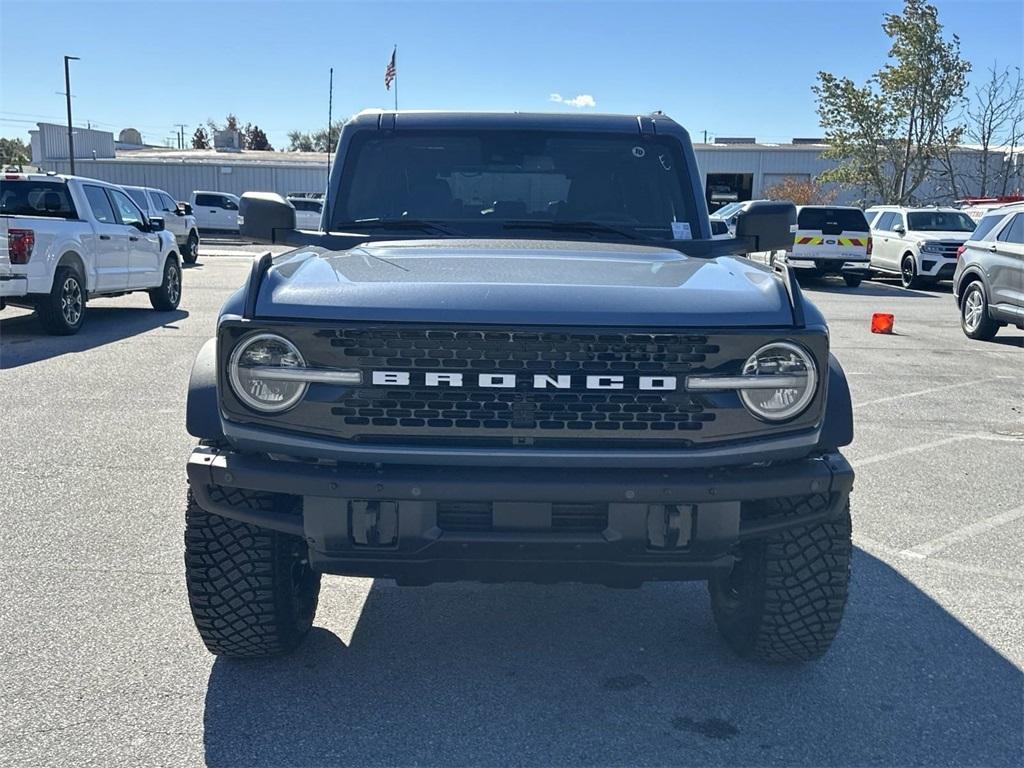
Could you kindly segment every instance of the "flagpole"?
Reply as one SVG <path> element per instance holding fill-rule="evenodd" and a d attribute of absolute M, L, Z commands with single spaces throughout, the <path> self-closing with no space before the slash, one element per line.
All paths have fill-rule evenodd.
<path fill-rule="evenodd" d="M 397 44 L 394 45 L 393 58 L 395 65 L 394 83 L 395 91 L 394 95 L 395 111 L 398 112 L 398 77 L 397 54 Z"/>

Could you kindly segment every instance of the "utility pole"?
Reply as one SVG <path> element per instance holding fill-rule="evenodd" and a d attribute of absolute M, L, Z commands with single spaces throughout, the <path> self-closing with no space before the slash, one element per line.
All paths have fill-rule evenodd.
<path fill-rule="evenodd" d="M 330 213 L 330 183 L 331 161 L 333 95 L 333 66 L 329 71 L 329 103 L 328 116 L 327 139 L 327 184 L 325 189 L 324 212 L 327 216 L 329 221 Z"/>
<path fill-rule="evenodd" d="M 186 124 L 175 124 L 175 126 L 179 128 L 178 135 L 178 149 L 185 149 L 185 132 Z"/>
<path fill-rule="evenodd" d="M 67 111 L 67 126 L 69 151 L 70 171 L 71 175 L 75 175 L 75 160 L 73 136 L 70 79 L 69 70 L 69 60 L 80 60 L 79 57 L 64 55 L 65 90 Z"/>

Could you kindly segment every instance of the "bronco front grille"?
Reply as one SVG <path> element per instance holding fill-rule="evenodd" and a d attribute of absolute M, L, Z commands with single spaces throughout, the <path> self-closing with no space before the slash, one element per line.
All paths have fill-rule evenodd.
<path fill-rule="evenodd" d="M 530 383 L 529 374 L 557 374 L 686 375 L 719 350 L 703 335 L 606 332 L 582 333 L 504 330 L 417 330 L 372 328 L 321 332 L 349 365 L 366 371 L 394 369 L 525 374 L 514 389 L 499 391 L 471 386 L 458 389 L 361 387 L 330 411 L 349 428 L 400 428 L 408 430 L 534 430 L 546 434 L 565 431 L 588 432 L 666 432 L 699 430 L 715 417 L 700 400 L 677 391 L 661 393 L 601 391 L 536 391 Z"/>
<path fill-rule="evenodd" d="M 357 322 L 322 325 L 291 321 L 269 326 L 291 340 L 301 351 L 309 367 L 360 371 L 361 385 L 311 384 L 303 399 L 289 411 L 273 415 L 256 414 L 236 400 L 229 381 L 220 382 L 225 414 L 232 420 L 359 443 L 477 448 L 482 447 L 641 446 L 682 448 L 779 432 L 780 426 L 757 421 L 743 406 L 736 392 L 690 392 L 685 387 L 687 375 L 738 375 L 750 354 L 769 339 L 794 337 L 789 330 L 668 331 L 635 329 L 474 326 L 435 326 Z M 239 339 L 252 330 L 227 324 L 223 329 L 222 367 Z M 796 335 L 822 360 L 828 353 L 824 334 L 801 333 Z M 785 427 L 790 431 L 814 425 L 820 409 L 812 409 Z M 614 378 L 616 389 L 599 383 Z"/>

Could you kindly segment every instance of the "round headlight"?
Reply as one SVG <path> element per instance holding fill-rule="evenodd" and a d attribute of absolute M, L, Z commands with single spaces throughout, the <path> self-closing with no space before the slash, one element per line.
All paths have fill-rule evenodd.
<path fill-rule="evenodd" d="M 274 334 L 261 333 L 243 339 L 232 353 L 229 364 L 229 378 L 233 391 L 245 405 L 262 412 L 280 412 L 292 407 L 303 397 L 308 386 L 306 382 L 285 380 L 274 375 L 274 369 L 303 368 L 305 363 L 297 348 L 285 338 Z"/>
<path fill-rule="evenodd" d="M 770 421 L 781 421 L 793 418 L 805 410 L 812 400 L 816 391 L 817 375 L 814 360 L 803 348 L 789 342 L 774 342 L 758 349 L 744 364 L 743 373 L 745 377 L 765 377 L 764 385 L 746 387 L 740 390 L 740 397 L 746 408 L 756 417 Z M 784 377 L 785 383 L 780 386 L 778 377 Z"/>

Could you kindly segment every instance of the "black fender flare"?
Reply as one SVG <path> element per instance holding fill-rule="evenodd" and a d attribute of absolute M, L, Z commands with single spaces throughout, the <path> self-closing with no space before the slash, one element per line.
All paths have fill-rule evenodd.
<path fill-rule="evenodd" d="M 830 353 L 829 358 L 826 406 L 818 447 L 825 450 L 832 450 L 850 444 L 854 437 L 852 402 L 846 375 L 836 357 Z"/>
<path fill-rule="evenodd" d="M 186 411 L 186 430 L 193 436 L 200 439 L 222 441 L 224 437 L 221 424 L 217 391 L 217 338 L 210 338 L 201 348 L 192 367 L 188 387 Z"/>

